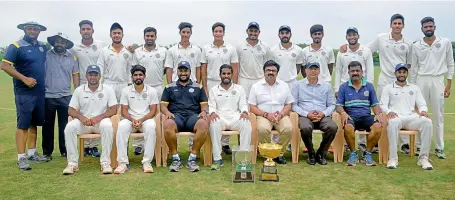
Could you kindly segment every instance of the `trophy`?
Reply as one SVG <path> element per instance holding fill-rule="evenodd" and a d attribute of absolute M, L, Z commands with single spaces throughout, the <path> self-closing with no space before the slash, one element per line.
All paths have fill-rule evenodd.
<path fill-rule="evenodd" d="M 251 151 L 237 150 L 239 151 L 235 151 L 233 158 L 234 161 L 233 164 L 235 163 L 235 170 L 232 177 L 232 181 L 235 183 L 244 182 L 254 182 L 254 178 L 253 169 L 251 161 Z M 234 148 L 232 149 L 236 149 L 238 148 Z"/>
<path fill-rule="evenodd" d="M 264 181 L 273 181 L 277 182 L 279 181 L 279 177 L 277 172 L 276 163 L 271 159 L 278 157 L 280 154 L 283 147 L 282 145 L 269 143 L 261 143 L 263 144 L 259 144 L 259 151 L 261 155 L 262 156 L 266 158 L 266 162 L 265 160 L 264 163 L 262 170 L 261 168 L 261 173 L 259 177 L 259 180 Z"/>

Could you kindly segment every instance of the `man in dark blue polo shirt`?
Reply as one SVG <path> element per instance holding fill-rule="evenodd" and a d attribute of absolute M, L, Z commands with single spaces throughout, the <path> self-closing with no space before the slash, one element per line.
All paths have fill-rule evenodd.
<path fill-rule="evenodd" d="M 44 122 L 45 92 L 45 61 L 47 49 L 44 43 L 37 40 L 41 31 L 46 31 L 46 27 L 35 22 L 26 22 L 17 26 L 19 29 L 24 30 L 25 35 L 22 39 L 10 45 L 7 49 L 3 59 L 1 69 L 13 78 L 14 89 L 17 118 L 16 142 L 18 154 L 18 167 L 22 170 L 31 170 L 31 166 L 28 164 L 27 160 L 42 162 L 48 160 L 40 157 L 36 151 L 36 144 L 37 130 L 36 126 L 42 126 Z M 27 158 L 26 156 L 26 144 L 28 147 Z"/>
<path fill-rule="evenodd" d="M 341 116 L 341 122 L 344 128 L 344 133 L 345 139 L 351 151 L 347 166 L 355 166 L 358 161 L 358 157 L 355 148 L 355 130 L 364 130 L 369 132 L 367 139 L 367 147 L 363 157 L 363 160 L 367 166 L 375 166 L 376 164 L 372 156 L 371 152 L 381 136 L 382 126 L 382 116 L 375 90 L 372 83 L 367 82 L 364 78 L 361 63 L 357 61 L 351 61 L 348 65 L 349 80 L 341 85 L 338 92 L 338 97 L 336 105 L 336 110 Z M 373 108 L 374 116 L 371 115 L 371 108 Z"/>
<path fill-rule="evenodd" d="M 173 160 L 171 165 L 169 168 L 171 172 L 178 172 L 182 166 L 180 158 L 177 152 L 177 141 L 176 132 L 195 132 L 194 142 L 193 147 L 186 166 L 192 172 L 199 171 L 199 167 L 196 162 L 196 156 L 206 139 L 208 132 L 208 121 L 207 117 L 208 111 L 208 100 L 203 88 L 201 88 L 199 84 L 191 81 L 190 77 L 191 73 L 190 63 L 186 61 L 181 61 L 178 65 L 178 80 L 168 85 L 163 92 L 161 100 L 161 112 L 165 115 L 165 119 L 163 125 L 166 143 L 169 147 Z"/>

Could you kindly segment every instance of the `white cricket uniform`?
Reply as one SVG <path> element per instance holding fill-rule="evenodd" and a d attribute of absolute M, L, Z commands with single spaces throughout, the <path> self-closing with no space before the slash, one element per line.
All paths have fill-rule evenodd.
<path fill-rule="evenodd" d="M 67 155 L 68 165 L 72 164 L 77 166 L 79 155 L 78 156 L 77 140 L 77 136 L 81 134 L 97 133 L 101 133 L 101 142 L 102 150 L 100 160 L 101 164 L 105 163 L 110 164 L 110 155 L 112 148 L 113 137 L 114 131 L 111 119 L 109 118 L 104 118 L 97 124 L 93 126 L 84 126 L 82 122 L 78 119 L 74 119 L 68 123 L 64 130 L 65 136 L 65 143 L 67 150 Z M 111 107 L 117 105 L 117 102 L 114 91 L 109 87 L 103 84 L 99 85 L 98 89 L 94 93 L 90 90 L 87 83 L 76 88 L 71 99 L 69 106 L 80 112 L 84 116 L 88 118 L 93 118 L 106 112 Z"/>
<path fill-rule="evenodd" d="M 142 128 L 139 130 L 133 129 L 131 120 L 125 119 L 121 120 L 118 127 L 117 138 L 116 142 L 117 146 L 118 154 L 117 159 L 119 163 L 125 164 L 129 163 L 127 152 L 128 144 L 128 140 L 131 133 L 132 132 L 140 131 L 144 136 L 145 143 L 144 146 L 144 156 L 141 164 L 147 163 L 151 163 L 153 159 L 155 150 L 156 138 L 156 126 L 154 118 L 145 120 L 142 124 Z M 151 105 L 157 105 L 159 104 L 157 91 L 152 87 L 146 84 L 142 92 L 137 92 L 134 85 L 123 88 L 120 103 L 122 105 L 128 105 L 128 112 L 132 118 L 136 119 L 140 119 L 149 113 Z"/>
<path fill-rule="evenodd" d="M 101 49 L 108 45 L 100 41 L 94 40 L 92 44 L 89 46 L 85 46 L 82 42 L 75 44 L 71 50 L 72 54 L 76 56 L 80 69 L 80 85 L 83 85 L 87 83 L 86 74 L 86 70 L 88 66 L 97 64 L 98 57 L 100 53 Z"/>
<path fill-rule="evenodd" d="M 368 82 L 374 84 L 374 66 L 373 61 L 372 54 L 369 48 L 365 46 L 361 45 L 360 46 L 357 51 L 353 52 L 348 45 L 346 53 L 339 52 L 337 56 L 335 78 L 334 89 L 337 93 L 341 84 L 349 80 L 348 66 L 351 61 L 357 61 L 361 63 L 364 76 Z"/>
<path fill-rule="evenodd" d="M 247 119 L 240 119 L 241 112 L 248 112 L 248 106 L 246 100 L 246 95 L 242 86 L 232 83 L 231 87 L 227 91 L 219 85 L 212 87 L 209 92 L 209 99 L 208 103 L 209 107 L 209 113 L 216 113 L 220 118 L 214 121 L 211 121 L 210 128 L 210 135 L 212 142 L 212 147 L 214 160 L 221 160 L 221 132 L 224 130 L 233 130 L 240 131 L 240 150 L 248 151 L 250 149 L 251 139 L 251 122 Z"/>
<path fill-rule="evenodd" d="M 311 62 L 318 62 L 320 65 L 320 76 L 319 74 L 318 80 L 322 80 L 330 84 L 332 80 L 328 65 L 330 64 L 334 64 L 335 62 L 335 58 L 334 53 L 332 48 L 324 45 L 321 45 L 320 49 L 316 50 L 311 47 L 311 45 L 310 45 L 302 49 L 302 60 L 304 64 Z"/>
<path fill-rule="evenodd" d="M 388 120 L 387 132 L 389 145 L 389 160 L 398 160 L 397 147 L 397 140 L 400 129 L 413 130 L 419 130 L 420 132 L 417 138 L 423 142 L 420 150 L 420 156 L 424 156 L 429 157 L 429 153 L 430 149 L 432 132 L 432 120 L 422 116 L 415 112 L 415 108 L 417 105 L 418 110 L 427 112 L 428 111 L 426 103 L 418 86 L 411 84 L 407 84 L 403 87 L 399 86 L 395 82 L 384 87 L 383 94 L 380 102 L 382 111 L 388 114 L 391 112 L 397 113 L 398 117 Z"/>
<path fill-rule="evenodd" d="M 122 90 L 131 82 L 131 72 L 130 72 L 132 65 L 132 61 L 133 57 L 132 53 L 128 51 L 126 47 L 122 48 L 121 52 L 116 52 L 116 50 L 110 45 L 103 48 L 100 53 L 97 63 L 101 68 L 104 73 L 103 78 L 104 83 L 113 89 L 116 95 L 117 102 L 119 102 Z"/>
<path fill-rule="evenodd" d="M 251 46 L 245 39 L 244 41 L 237 45 L 237 51 L 239 62 L 239 75 L 238 84 L 244 88 L 248 100 L 248 95 L 253 84 L 259 81 L 264 78 L 263 65 L 267 60 L 267 56 L 270 49 L 268 45 L 260 40 L 258 42 L 255 46 Z"/>
<path fill-rule="evenodd" d="M 233 63 L 238 63 L 238 56 L 236 50 L 232 45 L 224 43 L 221 47 L 217 47 L 214 43 L 205 45 L 202 49 L 201 62 L 203 64 L 207 64 L 207 88 L 209 89 L 221 83 L 221 79 L 219 73 L 220 68 L 223 64 L 227 64 L 231 65 Z"/>
<path fill-rule="evenodd" d="M 133 65 L 140 65 L 146 68 L 146 77 L 144 83 L 152 87 L 156 90 L 158 94 L 158 98 L 160 99 L 164 89 L 163 84 L 164 69 L 165 60 L 167 52 L 166 48 L 159 46 L 157 46 L 151 51 L 146 50 L 143 45 L 134 51 L 133 58 L 133 62 L 132 60 Z"/>
<path fill-rule="evenodd" d="M 186 48 L 182 47 L 179 43 L 170 48 L 166 54 L 165 65 L 166 68 L 172 68 L 173 70 L 172 81 L 174 82 L 178 80 L 178 78 L 177 71 L 179 62 L 183 61 L 187 61 L 190 64 L 191 68 L 191 75 L 190 77 L 193 82 L 198 82 L 196 75 L 196 68 L 199 68 L 201 65 L 200 61 L 201 59 L 201 48 L 195 45 L 191 44 Z"/>
<path fill-rule="evenodd" d="M 403 36 L 401 40 L 397 41 L 391 37 L 391 33 L 384 33 L 378 35 L 374 40 L 366 45 L 372 52 L 379 52 L 379 56 L 380 66 L 381 71 L 379 75 L 377 84 L 376 89 L 376 93 L 379 99 L 381 99 L 382 92 L 384 87 L 389 84 L 393 83 L 396 79 L 395 72 L 395 66 L 400 63 L 411 64 L 412 54 L 411 50 L 412 48 L 412 42 Z M 400 135 L 400 144 L 409 144 L 409 137 L 406 135 Z"/>
<path fill-rule="evenodd" d="M 413 43 L 412 50 L 412 54 L 411 83 L 415 83 L 421 90 L 424 98 L 428 104 L 431 104 L 432 108 L 434 126 L 433 124 L 433 129 L 435 137 L 435 149 L 444 150 L 444 142 L 443 138 L 444 132 L 444 92 L 445 88 L 444 81 L 444 75 L 446 75 L 448 79 L 452 79 L 454 72 L 454 66 L 453 51 L 450 40 L 445 38 L 437 37 L 431 46 L 426 43 L 422 39 Z M 419 145 L 418 141 L 415 142 Z"/>
<path fill-rule="evenodd" d="M 293 43 L 289 49 L 284 48 L 280 43 L 270 49 L 270 53 L 269 54 L 268 59 L 273 60 L 279 64 L 280 68 L 278 74 L 278 78 L 288 84 L 289 89 L 292 89 L 292 85 L 296 82 L 297 74 L 297 64 L 303 64 L 302 55 L 302 49 L 298 46 Z"/>

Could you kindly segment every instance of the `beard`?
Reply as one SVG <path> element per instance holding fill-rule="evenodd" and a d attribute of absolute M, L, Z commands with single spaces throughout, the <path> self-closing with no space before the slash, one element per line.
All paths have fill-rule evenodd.
<path fill-rule="evenodd" d="M 185 83 L 189 81 L 189 78 L 183 79 L 180 77 L 178 78 L 179 82 L 181 82 Z"/>
<path fill-rule="evenodd" d="M 61 47 L 54 47 L 54 51 L 57 53 L 63 53 L 65 50 L 65 48 Z"/>
<path fill-rule="evenodd" d="M 397 77 L 397 81 L 400 82 L 406 82 L 407 77 Z"/>
<path fill-rule="evenodd" d="M 139 79 L 137 80 L 135 80 L 134 83 L 136 85 L 142 85 L 143 84 L 143 80 Z"/>
<path fill-rule="evenodd" d="M 356 45 L 358 42 L 358 40 L 356 40 L 353 42 L 348 41 L 349 45 Z"/>
<path fill-rule="evenodd" d="M 223 79 L 222 84 L 227 85 L 231 84 L 232 82 L 232 80 L 230 79 Z"/>
<path fill-rule="evenodd" d="M 425 37 L 432 37 L 434 34 L 434 32 L 432 31 L 430 32 L 424 32 Z"/>
<path fill-rule="evenodd" d="M 91 80 L 93 81 L 88 81 L 88 84 L 92 86 L 98 85 L 99 81 L 95 80 Z"/>
<path fill-rule="evenodd" d="M 289 38 L 285 37 L 284 36 L 281 40 L 282 43 L 287 43 L 291 40 Z"/>

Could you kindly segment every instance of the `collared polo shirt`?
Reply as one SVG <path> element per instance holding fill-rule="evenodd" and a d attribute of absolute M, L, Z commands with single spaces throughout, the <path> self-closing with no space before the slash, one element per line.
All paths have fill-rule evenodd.
<path fill-rule="evenodd" d="M 207 79 L 220 81 L 221 79 L 219 76 L 219 71 L 220 67 L 224 64 L 238 63 L 238 56 L 236 50 L 232 45 L 224 43 L 223 44 L 222 46 L 218 47 L 212 43 L 211 44 L 205 45 L 202 49 L 201 63 L 203 63 L 207 64 Z"/>
<path fill-rule="evenodd" d="M 251 46 L 245 39 L 244 41 L 237 45 L 237 49 L 236 50 L 238 55 L 239 65 L 239 76 L 243 78 L 252 79 L 259 79 L 264 77 L 263 66 L 267 59 L 267 55 L 270 50 L 269 46 L 265 43 L 260 40 L 258 42 L 255 46 Z"/>
<path fill-rule="evenodd" d="M 71 99 L 69 106 L 77 110 L 84 116 L 89 118 L 95 117 L 104 113 L 112 106 L 117 105 L 117 101 L 115 93 L 111 88 L 105 85 L 101 84 L 99 86 L 95 92 L 93 92 L 89 89 L 88 84 L 85 84 L 77 88 L 76 88 Z"/>
<path fill-rule="evenodd" d="M 334 53 L 332 48 L 321 44 L 321 48 L 317 50 L 313 49 L 310 45 L 302 49 L 302 57 L 303 63 L 316 62 L 320 63 L 320 74 L 318 78 L 318 80 L 322 80 L 327 82 L 331 82 L 332 78 L 329 70 L 328 65 L 331 64 L 335 63 L 335 58 Z"/>
<path fill-rule="evenodd" d="M 144 81 L 146 85 L 147 84 L 153 86 L 158 86 L 163 84 L 164 66 L 166 56 L 167 52 L 166 48 L 156 45 L 155 49 L 149 51 L 142 46 L 135 50 L 133 57 L 133 65 L 140 65 L 146 68 L 146 77 Z"/>
<path fill-rule="evenodd" d="M 103 78 L 104 82 L 110 84 L 131 83 L 131 72 L 130 72 L 132 65 L 132 61 L 133 57 L 131 52 L 129 52 L 125 46 L 119 53 L 110 45 L 102 49 L 98 58 L 97 64 L 100 66 L 103 73 Z"/>
<path fill-rule="evenodd" d="M 168 85 L 164 90 L 161 99 L 161 103 L 168 104 L 168 109 L 171 113 L 175 114 L 179 114 L 187 116 L 189 115 L 198 114 L 201 112 L 201 104 L 207 104 L 208 100 L 204 90 L 205 89 L 200 87 L 200 84 L 190 81 L 187 85 L 183 86 L 178 82 L 174 82 Z"/>
<path fill-rule="evenodd" d="M 374 84 L 374 67 L 372 55 L 371 51 L 366 47 L 361 44 L 357 51 L 353 51 L 348 47 L 346 53 L 339 52 L 337 56 L 336 67 L 335 80 L 334 87 L 336 93 L 341 84 L 349 80 L 348 66 L 351 61 L 356 61 L 360 62 L 362 66 L 363 74 L 367 81 Z"/>
<path fill-rule="evenodd" d="M 342 84 L 339 90 L 338 97 L 336 105 L 344 107 L 345 112 L 352 117 L 359 117 L 371 115 L 371 108 L 379 104 L 376 93 L 372 84 L 368 82 L 362 77 L 362 87 L 358 90 L 353 87 L 351 80 Z"/>
<path fill-rule="evenodd" d="M 122 90 L 120 102 L 121 105 L 128 105 L 128 113 L 135 119 L 139 119 L 147 115 L 150 111 L 150 105 L 159 104 L 158 95 L 156 90 L 152 87 L 148 85 L 144 85 L 143 91 L 139 93 L 136 90 L 134 85 L 130 85 Z"/>
<path fill-rule="evenodd" d="M 426 102 L 418 86 L 408 83 L 402 87 L 398 85 L 395 82 L 385 86 L 381 98 L 381 110 L 387 114 L 390 112 L 394 112 L 399 115 L 410 115 L 415 113 L 415 108 L 417 104 L 417 106 L 419 111 L 423 111 L 427 112 L 428 110 Z"/>
<path fill-rule="evenodd" d="M 37 83 L 34 87 L 30 88 L 26 85 L 20 80 L 13 78 L 14 93 L 17 95 L 44 95 L 45 91 L 45 62 L 47 49 L 46 45 L 42 42 L 38 41 L 37 44 L 29 43 L 30 41 L 22 39 L 9 45 L 6 51 L 2 61 L 11 64 L 18 72 L 27 77 L 31 77 L 35 79 Z"/>
<path fill-rule="evenodd" d="M 167 53 L 166 57 L 165 66 L 167 68 L 172 68 L 173 72 L 172 81 L 177 81 L 178 79 L 177 71 L 179 62 L 184 61 L 186 61 L 190 63 L 191 69 L 191 74 L 190 78 L 194 81 L 198 81 L 196 77 L 196 68 L 200 67 L 201 65 L 200 60 L 201 62 L 201 48 L 195 45 L 191 44 L 186 48 L 185 48 L 179 44 L 177 44 L 170 48 Z"/>
<path fill-rule="evenodd" d="M 209 92 L 209 102 L 208 100 L 209 108 L 209 114 L 214 112 L 220 115 L 227 116 L 233 116 L 238 115 L 242 112 L 248 112 L 248 105 L 246 101 L 246 95 L 244 90 L 242 86 L 234 83 L 226 90 L 220 85 L 211 88 Z"/>
<path fill-rule="evenodd" d="M 75 44 L 71 50 L 71 53 L 76 56 L 80 71 L 80 79 L 81 85 L 87 83 L 86 72 L 88 66 L 97 64 L 97 61 L 102 48 L 103 48 L 108 45 L 100 41 L 95 40 L 94 39 L 92 44 L 88 46 L 86 46 L 80 42 Z"/>
<path fill-rule="evenodd" d="M 292 95 L 295 101 L 294 102 L 292 108 L 293 111 L 298 113 L 301 116 L 307 117 L 308 113 L 309 113 L 315 110 L 318 111 L 323 112 L 325 116 L 330 116 L 335 108 L 335 98 L 330 84 L 322 80 L 318 80 L 317 84 L 310 84 L 306 78 L 297 82 L 292 88 Z"/>
<path fill-rule="evenodd" d="M 258 106 L 258 108 L 265 112 L 272 113 L 277 111 L 280 112 L 286 104 L 290 104 L 294 102 L 291 92 L 288 85 L 284 81 L 277 79 L 275 83 L 271 86 L 263 79 L 255 84 L 254 83 L 250 90 L 250 94 L 248 99 L 248 103 L 254 105 Z"/>
<path fill-rule="evenodd" d="M 72 74 L 79 74 L 79 69 L 76 56 L 73 56 L 72 53 L 67 50 L 63 55 L 59 55 L 52 49 L 47 52 L 45 65 L 46 69 L 45 90 L 45 98 L 58 98 L 71 95 Z"/>
<path fill-rule="evenodd" d="M 302 49 L 298 46 L 293 43 L 292 42 L 292 46 L 288 49 L 284 48 L 280 43 L 271 48 L 270 52 L 270 56 L 268 56 L 268 59 L 274 60 L 276 62 L 280 65 L 280 70 L 278 74 L 278 78 L 283 81 L 287 82 L 296 79 L 297 75 L 297 70 L 296 65 L 299 64 L 303 64 L 302 55 Z"/>

